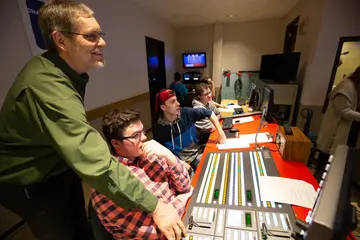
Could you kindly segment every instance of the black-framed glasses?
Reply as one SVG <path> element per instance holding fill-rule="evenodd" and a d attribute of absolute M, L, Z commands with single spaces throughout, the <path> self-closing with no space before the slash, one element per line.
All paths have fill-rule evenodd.
<path fill-rule="evenodd" d="M 146 131 L 144 129 L 143 131 L 137 132 L 130 136 L 122 137 L 121 136 L 121 140 L 130 139 L 134 139 L 136 141 L 140 141 L 142 136 L 143 135 L 141 134 L 146 135 Z"/>
<path fill-rule="evenodd" d="M 101 39 L 99 38 L 103 38 L 105 37 L 105 33 L 100 31 L 98 32 L 93 32 L 86 34 L 74 32 L 68 31 L 61 31 L 62 33 L 69 34 L 80 35 L 82 36 L 89 41 L 93 42 L 97 42 Z"/>
<path fill-rule="evenodd" d="M 205 96 L 209 96 L 211 93 L 211 91 L 203 94 L 201 95 Z"/>

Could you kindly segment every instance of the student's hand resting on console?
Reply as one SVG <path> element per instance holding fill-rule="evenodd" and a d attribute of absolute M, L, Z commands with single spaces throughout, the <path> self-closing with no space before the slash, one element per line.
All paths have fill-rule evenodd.
<path fill-rule="evenodd" d="M 148 158 L 149 157 L 152 155 L 154 155 L 158 157 L 159 158 L 165 158 L 169 166 L 174 166 L 177 164 L 177 160 L 175 155 L 168 149 L 154 140 L 151 140 L 144 143 L 143 144 L 143 155 Z"/>

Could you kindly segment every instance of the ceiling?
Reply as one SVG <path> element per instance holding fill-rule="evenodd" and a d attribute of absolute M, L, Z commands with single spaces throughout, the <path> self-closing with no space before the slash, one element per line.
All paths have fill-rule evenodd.
<path fill-rule="evenodd" d="M 284 17 L 295 5 L 300 0 L 132 0 L 148 11 L 171 24 L 178 27 L 187 26 L 195 26 L 199 25 L 212 24 L 216 22 L 241 22 Z"/>

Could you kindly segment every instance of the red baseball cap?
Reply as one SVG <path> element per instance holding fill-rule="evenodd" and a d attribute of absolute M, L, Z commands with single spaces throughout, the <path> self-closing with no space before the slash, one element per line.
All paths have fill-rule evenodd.
<path fill-rule="evenodd" d="M 158 113 L 158 108 L 159 110 L 160 105 L 164 104 L 167 100 L 176 95 L 175 91 L 174 91 L 170 89 L 163 89 L 158 93 L 157 93 L 155 101 L 155 113 Z"/>

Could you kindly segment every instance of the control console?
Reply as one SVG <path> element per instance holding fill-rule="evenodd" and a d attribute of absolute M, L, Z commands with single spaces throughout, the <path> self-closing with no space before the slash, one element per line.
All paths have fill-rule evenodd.
<path fill-rule="evenodd" d="M 279 176 L 270 151 L 266 150 L 259 151 L 250 151 L 219 153 L 209 153 L 206 158 L 199 177 L 202 180 L 197 185 L 195 189 L 184 218 L 184 222 L 189 234 L 185 239 L 200 240 L 217 240 L 234 239 L 255 240 L 266 239 L 270 240 L 283 239 L 290 239 L 295 226 L 295 216 L 290 205 L 266 201 L 261 201 L 260 193 L 259 178 L 262 176 Z"/>

